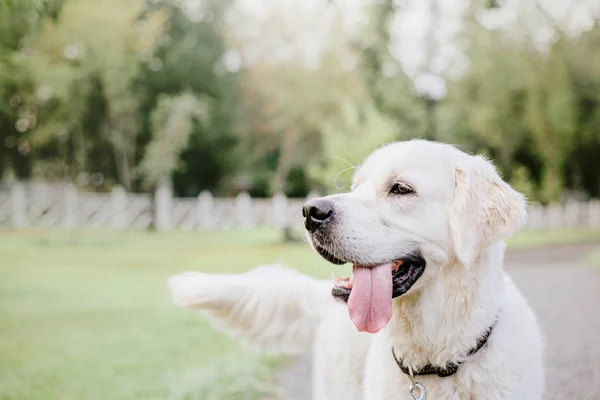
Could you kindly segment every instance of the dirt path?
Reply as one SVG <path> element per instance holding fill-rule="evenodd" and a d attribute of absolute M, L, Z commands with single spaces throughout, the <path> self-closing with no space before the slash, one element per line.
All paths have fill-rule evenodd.
<path fill-rule="evenodd" d="M 538 315 L 539 321 L 546 336 L 546 389 L 545 400 L 563 400 L 567 399 L 588 400 L 600 400 L 600 277 L 585 263 L 585 256 L 599 243 L 561 246 L 545 249 L 512 252 L 506 255 L 506 269 L 527 298 Z M 311 400 L 310 357 L 302 357 L 294 362 L 282 375 L 282 381 L 288 395 L 287 400 Z"/>

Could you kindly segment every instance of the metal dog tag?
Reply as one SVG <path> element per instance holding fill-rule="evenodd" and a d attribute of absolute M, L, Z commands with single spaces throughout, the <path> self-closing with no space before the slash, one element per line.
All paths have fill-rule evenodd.
<path fill-rule="evenodd" d="M 409 388 L 409 392 L 411 396 L 414 400 L 424 400 L 425 398 L 425 389 L 420 383 L 416 382 L 414 384 L 410 384 Z"/>

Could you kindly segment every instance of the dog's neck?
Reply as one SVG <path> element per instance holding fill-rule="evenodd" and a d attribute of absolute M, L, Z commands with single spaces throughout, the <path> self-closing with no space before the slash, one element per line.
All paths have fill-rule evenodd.
<path fill-rule="evenodd" d="M 437 280 L 429 282 L 420 289 L 396 299 L 393 306 L 393 315 L 387 330 L 396 354 L 415 370 L 429 363 L 441 367 L 450 362 L 462 362 L 471 348 L 476 346 L 477 340 L 496 320 L 505 295 L 505 288 L 503 272 L 504 243 L 497 243 L 489 248 L 481 257 L 481 261 L 467 268 L 456 261 L 443 265 Z"/>

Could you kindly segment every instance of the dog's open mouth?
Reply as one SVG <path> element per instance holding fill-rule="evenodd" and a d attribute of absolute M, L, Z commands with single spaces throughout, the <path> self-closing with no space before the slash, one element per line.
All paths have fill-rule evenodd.
<path fill-rule="evenodd" d="M 396 260 L 391 263 L 390 267 L 392 271 L 392 298 L 395 298 L 407 292 L 420 277 L 425 268 L 425 261 L 420 257 L 412 257 L 405 260 Z M 333 297 L 337 300 L 347 303 L 354 283 L 354 272 L 348 277 L 339 277 L 333 272 L 332 275 L 334 286 L 332 290 Z M 342 264 L 345 262 L 339 262 L 338 264 Z"/>
<path fill-rule="evenodd" d="M 420 253 L 416 252 L 412 254 L 393 261 L 376 265 L 361 265 L 354 263 L 351 277 L 343 278 L 333 274 L 334 286 L 331 293 L 335 299 L 348 304 L 350 317 L 359 331 L 375 333 L 387 325 L 391 317 L 392 309 L 392 299 L 402 295 L 408 291 L 421 276 L 425 269 L 426 263 Z M 347 263 L 320 246 L 315 245 L 317 252 L 329 262 L 338 265 Z"/>

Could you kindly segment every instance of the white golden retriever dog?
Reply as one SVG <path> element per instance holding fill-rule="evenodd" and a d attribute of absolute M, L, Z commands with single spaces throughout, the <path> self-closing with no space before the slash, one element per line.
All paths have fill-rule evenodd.
<path fill-rule="evenodd" d="M 348 278 L 334 277 L 334 283 L 321 281 L 280 266 L 262 266 L 242 275 L 220 275 L 188 273 L 172 277 L 169 282 L 176 305 L 200 309 L 219 328 L 251 345 L 288 354 L 313 351 L 313 397 L 320 400 L 477 399 L 542 399 L 544 380 L 542 363 L 543 341 L 534 313 L 503 269 L 504 241 L 522 226 L 526 219 L 526 199 L 500 178 L 492 164 L 482 157 L 469 155 L 450 145 L 420 140 L 390 144 L 376 151 L 357 169 L 351 192 L 310 200 L 302 209 L 309 241 L 319 255 L 335 264 L 353 263 L 353 274 Z"/>

